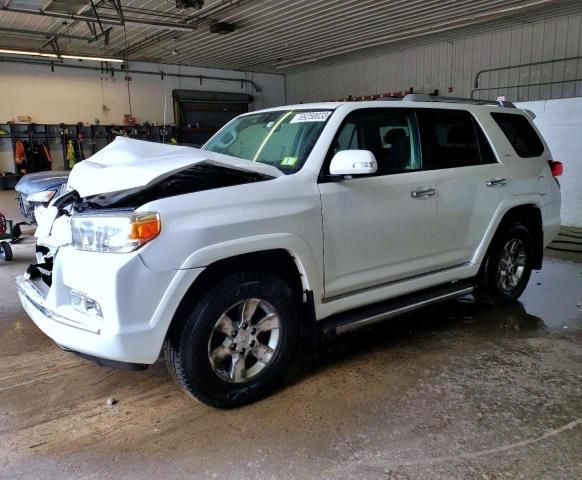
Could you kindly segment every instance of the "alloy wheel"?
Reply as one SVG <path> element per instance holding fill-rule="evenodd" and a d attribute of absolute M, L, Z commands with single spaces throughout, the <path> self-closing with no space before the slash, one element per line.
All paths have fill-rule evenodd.
<path fill-rule="evenodd" d="M 499 286 L 503 292 L 510 293 L 517 288 L 525 272 L 527 260 L 526 248 L 524 242 L 518 238 L 512 238 L 506 242 L 503 248 L 499 264 L 497 277 Z"/>
<path fill-rule="evenodd" d="M 272 305 L 265 301 L 257 298 L 249 298 L 237 303 L 226 310 L 217 320 L 212 330 L 208 345 L 208 357 L 214 373 L 227 382 L 236 383 L 243 383 L 255 377 L 269 365 L 274 357 L 280 344 L 281 319 Z"/>

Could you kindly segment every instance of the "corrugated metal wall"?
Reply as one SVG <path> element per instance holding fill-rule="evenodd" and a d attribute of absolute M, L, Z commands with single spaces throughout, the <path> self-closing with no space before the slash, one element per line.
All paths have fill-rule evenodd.
<path fill-rule="evenodd" d="M 413 86 L 415 92 L 429 93 L 437 89 L 441 95 L 470 97 L 475 76 L 480 70 L 582 55 L 582 15 L 570 15 L 454 39 L 363 58 L 359 60 L 327 65 L 287 74 L 287 101 L 291 103 L 345 98 L 349 95 L 358 96 L 404 91 Z M 480 79 L 481 88 L 559 81 L 554 85 L 496 89 L 477 93 L 476 98 L 495 98 L 499 95 L 506 95 L 510 100 L 519 101 L 539 100 L 569 97 L 582 95 L 582 82 L 563 81 L 582 78 L 582 60 L 573 60 L 551 64 L 516 68 L 483 74 Z M 451 85 L 454 91 L 447 91 Z"/>

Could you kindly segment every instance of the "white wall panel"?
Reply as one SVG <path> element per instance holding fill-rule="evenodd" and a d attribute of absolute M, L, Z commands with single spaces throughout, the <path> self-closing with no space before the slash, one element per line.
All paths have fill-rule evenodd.
<path fill-rule="evenodd" d="M 561 99 L 518 103 L 517 107 L 531 109 L 536 115 L 535 123 L 547 142 L 554 159 L 563 162 L 565 170 L 563 176 L 559 178 L 562 195 L 562 225 L 582 227 L 582 163 L 581 159 L 582 143 L 582 98 L 572 98 L 570 99 Z"/>
<path fill-rule="evenodd" d="M 330 100 L 344 98 L 350 95 L 354 97 L 402 91 L 414 86 L 415 91 L 428 93 L 438 89 L 441 95 L 470 96 L 476 72 L 484 69 L 518 65 L 525 63 L 582 55 L 581 14 L 574 14 L 485 32 L 463 37 L 371 56 L 362 55 L 360 59 L 311 67 L 288 74 L 287 83 L 288 101 L 293 103 L 303 101 Z M 562 83 L 540 86 L 496 89 L 478 94 L 481 98 L 495 98 L 499 95 L 505 95 L 515 101 L 561 98 L 582 95 L 582 82 L 562 82 L 569 79 L 582 78 L 582 60 L 574 60 L 552 64 L 522 67 L 484 74 L 481 78 L 481 87 L 494 87 L 557 81 Z M 446 92 L 449 86 L 453 87 L 452 93 Z"/>
<path fill-rule="evenodd" d="M 127 83 L 118 72 L 113 80 L 108 74 L 102 76 L 101 72 L 58 68 L 53 72 L 46 66 L 0 63 L 0 123 L 4 123 L 21 115 L 28 115 L 37 123 L 94 123 L 96 118 L 103 124 L 122 124 L 124 114 L 129 113 Z M 258 109 L 285 104 L 285 79 L 282 75 L 262 74 L 247 74 L 243 72 L 139 63 L 132 63 L 131 69 L 157 71 L 161 69 L 169 72 L 235 78 L 252 78 L 262 90 L 255 92 L 247 83 L 241 89 L 241 83 L 217 80 L 203 80 L 201 85 L 199 79 L 167 77 L 163 81 L 160 76 L 132 74 L 131 88 L 132 112 L 138 122 L 156 122 L 161 125 L 164 120 L 164 97 L 166 101 L 166 123 L 174 123 L 172 89 L 206 90 L 249 93 L 256 99 L 251 108 Z M 0 152 L 0 172 L 13 170 L 12 153 L 4 147 Z M 101 105 L 106 105 L 109 111 L 104 112 Z"/>

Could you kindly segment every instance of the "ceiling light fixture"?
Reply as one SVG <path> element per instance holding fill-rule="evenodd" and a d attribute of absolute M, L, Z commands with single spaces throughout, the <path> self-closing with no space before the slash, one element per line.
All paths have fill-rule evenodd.
<path fill-rule="evenodd" d="M 210 24 L 209 29 L 210 33 L 226 34 L 234 32 L 236 28 L 236 25 L 232 23 L 226 22 L 222 22 L 218 21 L 220 22 L 215 22 Z"/>
<path fill-rule="evenodd" d="M 185 9 L 192 8 L 197 9 L 199 10 L 203 8 L 205 1 L 203 0 L 176 0 L 176 8 L 179 9 Z"/>
<path fill-rule="evenodd" d="M 37 56 L 54 58 L 58 58 L 56 54 L 52 53 L 39 52 L 31 51 L 23 51 L 8 49 L 0 49 L 0 53 L 7 54 L 23 55 L 30 56 Z"/>
<path fill-rule="evenodd" d="M 67 59 L 73 59 L 93 61 L 107 62 L 116 63 L 122 63 L 125 61 L 122 59 L 103 57 L 96 57 L 76 55 L 71 55 L 63 54 L 59 57 Z"/>
<path fill-rule="evenodd" d="M 170 54 L 174 56 L 179 54 L 178 50 L 177 49 L 177 38 L 175 37 L 173 38 L 174 44 L 174 46 Z"/>
<path fill-rule="evenodd" d="M 73 59 L 82 60 L 105 62 L 118 63 L 123 63 L 124 60 L 120 59 L 103 57 L 97 57 L 77 55 L 73 55 L 63 54 L 59 56 L 54 53 L 35 51 L 25 51 L 9 49 L 0 49 L 0 53 L 5 54 L 18 55 L 33 56 L 53 58 Z"/>

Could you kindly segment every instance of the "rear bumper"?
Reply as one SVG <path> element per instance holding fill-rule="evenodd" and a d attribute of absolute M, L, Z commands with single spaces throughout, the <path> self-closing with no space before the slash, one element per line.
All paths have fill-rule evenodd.
<path fill-rule="evenodd" d="M 557 236 L 559 232 L 561 224 L 560 212 L 561 210 L 561 203 L 559 198 L 558 200 L 543 206 L 542 211 L 543 233 L 543 247 L 546 248 Z"/>

